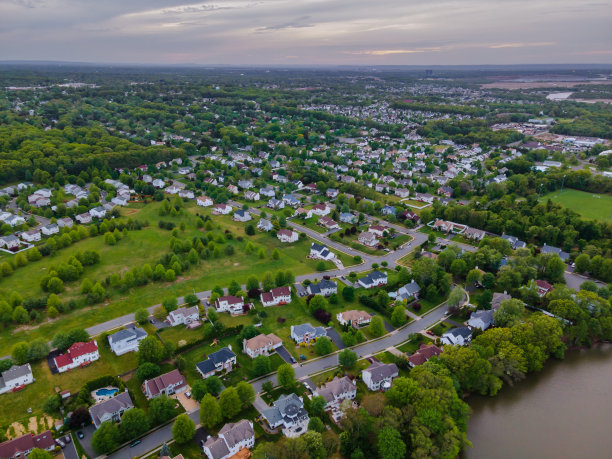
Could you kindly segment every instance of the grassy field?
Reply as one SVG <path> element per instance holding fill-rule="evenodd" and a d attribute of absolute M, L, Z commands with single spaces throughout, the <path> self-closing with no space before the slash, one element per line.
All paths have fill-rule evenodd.
<path fill-rule="evenodd" d="M 549 199 L 554 202 L 562 205 L 576 212 L 585 218 L 609 221 L 612 221 L 612 195 L 596 194 L 570 189 L 565 189 L 562 191 L 556 191 L 542 196 L 540 200 L 544 202 Z"/>
<path fill-rule="evenodd" d="M 78 327 L 88 327 L 160 302 L 165 296 L 181 296 L 194 291 L 208 290 L 217 285 L 226 286 L 233 280 L 243 283 L 253 274 L 261 279 L 266 271 L 290 270 L 296 275 L 316 272 L 317 261 L 306 258 L 312 242 L 308 239 L 285 245 L 269 234 L 257 232 L 254 236 L 245 236 L 245 223 L 235 222 L 228 216 L 213 216 L 213 233 L 221 234 L 229 230 L 235 237 L 221 246 L 232 244 L 235 251 L 234 255 L 202 260 L 171 283 L 159 282 L 133 288 L 126 292 L 108 288 L 110 298 L 103 304 L 81 308 L 52 320 L 45 320 L 40 324 L 13 329 L 9 328 L 0 331 L 0 355 L 9 354 L 12 346 L 17 342 L 40 338 L 50 340 L 55 333 Z M 185 223 L 186 229 L 179 234 L 179 239 L 189 239 L 195 236 L 202 236 L 209 231 L 196 228 L 196 214 L 209 215 L 210 209 L 196 208 L 195 203 L 185 203 L 184 214 L 176 217 L 158 217 L 159 202 L 146 205 L 135 205 L 122 209 L 122 215 L 149 222 L 150 226 L 139 231 L 132 231 L 114 246 L 105 245 L 102 237 L 84 239 L 60 251 L 55 255 L 19 268 L 10 277 L 0 278 L 0 296 L 9 295 L 11 291 L 17 291 L 24 298 L 45 296 L 39 284 L 51 266 L 67 260 L 78 251 L 95 250 L 101 254 L 101 263 L 86 268 L 80 280 L 66 284 L 66 290 L 58 296 L 64 301 L 83 298 L 79 291 L 81 279 L 88 278 L 93 281 L 102 281 L 109 275 L 148 263 L 154 266 L 162 255 L 169 252 L 170 231 L 158 229 L 157 222 L 160 218 L 177 224 Z M 352 257 L 339 252 L 339 257 L 346 267 L 354 264 Z M 245 247 L 249 240 L 256 248 L 254 254 L 245 254 Z M 276 260 L 271 256 L 274 249 L 280 250 L 280 257 Z M 260 248 L 264 249 L 265 257 L 261 260 L 256 253 Z M 331 262 L 326 262 L 326 269 L 334 269 L 335 265 Z"/>

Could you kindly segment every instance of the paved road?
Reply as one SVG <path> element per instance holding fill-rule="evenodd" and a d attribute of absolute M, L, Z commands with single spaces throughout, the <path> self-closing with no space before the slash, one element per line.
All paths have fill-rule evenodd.
<path fill-rule="evenodd" d="M 587 281 L 592 281 L 596 283 L 600 287 L 606 285 L 602 282 L 576 273 L 565 271 L 564 274 L 564 278 L 566 282 L 567 287 L 571 288 L 575 290 L 580 290 L 580 285 Z"/>
<path fill-rule="evenodd" d="M 74 439 L 70 433 L 72 441 L 66 445 L 64 449 L 63 450 L 64 458 L 67 459 L 79 459 L 79 457 L 74 444 Z"/>

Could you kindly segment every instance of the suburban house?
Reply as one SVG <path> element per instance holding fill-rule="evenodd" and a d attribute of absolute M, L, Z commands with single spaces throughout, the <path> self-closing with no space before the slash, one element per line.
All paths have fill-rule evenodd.
<path fill-rule="evenodd" d="M 204 453 L 208 459 L 226 459 L 232 457 L 236 457 L 236 459 L 248 458 L 251 453 L 240 456 L 239 452 L 244 449 L 254 448 L 255 438 L 252 421 L 244 419 L 236 423 L 229 423 L 224 425 L 219 431 L 216 437 L 209 437 L 202 446 Z"/>
<path fill-rule="evenodd" d="M 311 243 L 310 258 L 316 259 L 329 260 L 333 259 L 335 257 L 334 253 L 329 250 L 327 246 L 315 243 Z"/>
<path fill-rule="evenodd" d="M 274 402 L 272 406 L 262 411 L 262 416 L 267 422 L 272 430 L 281 426 L 284 435 L 290 437 L 296 437 L 308 430 L 307 427 L 310 419 L 307 412 L 304 407 L 303 400 L 294 393 L 287 395 L 282 395 Z"/>
<path fill-rule="evenodd" d="M 220 214 L 225 215 L 229 214 L 232 210 L 232 207 L 226 204 L 220 203 L 222 204 L 217 204 L 213 205 L 213 208 L 212 213 L 217 215 Z"/>
<path fill-rule="evenodd" d="M 242 314 L 244 310 L 245 303 L 242 297 L 238 297 L 231 295 L 219 297 L 215 302 L 215 309 L 219 312 L 229 312 L 233 315 Z"/>
<path fill-rule="evenodd" d="M 491 309 L 496 310 L 500 308 L 501 302 L 508 299 L 512 299 L 512 296 L 506 293 L 507 292 L 501 293 L 499 293 L 495 292 L 494 294 L 493 292 L 493 297 L 491 302 L 492 306 Z"/>
<path fill-rule="evenodd" d="M 374 233 L 370 232 L 361 232 L 358 237 L 358 242 L 368 247 L 375 247 L 378 245 L 379 241 Z"/>
<path fill-rule="evenodd" d="M 26 385 L 35 382 L 29 362 L 23 365 L 15 365 L 0 374 L 0 394 L 5 393 L 10 391 L 15 392 L 21 389 Z"/>
<path fill-rule="evenodd" d="M 108 340 L 111 350 L 117 355 L 122 355 L 129 352 L 137 352 L 140 341 L 144 340 L 148 335 L 146 331 L 141 328 L 135 327 L 125 329 L 108 336 Z"/>
<path fill-rule="evenodd" d="M 235 185 L 231 184 L 227 186 L 227 190 L 231 193 L 235 195 L 238 195 L 240 191 L 238 187 Z"/>
<path fill-rule="evenodd" d="M 261 334 L 248 340 L 244 339 L 243 342 L 243 350 L 249 357 L 254 358 L 260 355 L 268 355 L 282 345 L 282 340 L 274 334 Z"/>
<path fill-rule="evenodd" d="M 408 189 L 404 188 L 396 188 L 394 194 L 397 196 L 401 198 L 405 198 L 409 197 L 410 193 L 410 192 Z"/>
<path fill-rule="evenodd" d="M 294 216 L 298 216 L 304 218 L 304 219 L 308 219 L 312 217 L 312 211 L 310 210 L 305 209 L 301 207 L 300 207 L 295 211 Z"/>
<path fill-rule="evenodd" d="M 202 376 L 205 379 L 216 374 L 217 373 L 225 370 L 228 373 L 232 371 L 233 365 L 236 365 L 236 355 L 232 352 L 231 344 L 209 355 L 207 359 L 196 364 L 196 369 Z"/>
<path fill-rule="evenodd" d="M 535 280 L 538 290 L 538 296 L 543 297 L 548 293 L 554 289 L 553 285 L 544 280 L 538 280 Z"/>
<path fill-rule="evenodd" d="M 106 215 L 106 209 L 103 207 L 97 207 L 90 209 L 90 211 L 89 212 L 92 217 L 99 218 L 104 218 Z"/>
<path fill-rule="evenodd" d="M 163 180 L 159 179 L 154 179 L 152 182 L 152 184 L 155 188 L 162 189 L 165 187 L 165 183 Z"/>
<path fill-rule="evenodd" d="M 282 229 L 277 232 L 277 237 L 281 242 L 290 243 L 295 242 L 298 240 L 299 236 L 297 232 L 287 229 Z"/>
<path fill-rule="evenodd" d="M 72 219 L 69 217 L 65 217 L 60 219 L 59 220 L 58 218 L 57 223 L 60 228 L 65 227 L 71 228 L 72 227 L 74 223 Z"/>
<path fill-rule="evenodd" d="M 453 195 L 453 189 L 450 187 L 446 186 L 442 186 L 438 188 L 437 193 L 440 195 L 448 197 L 446 198 L 451 198 Z"/>
<path fill-rule="evenodd" d="M 472 328 L 477 328 L 481 330 L 485 330 L 494 324 L 493 314 L 494 316 L 494 310 L 479 310 L 471 313 L 469 320 L 467 321 L 467 325 Z"/>
<path fill-rule="evenodd" d="M 391 215 L 395 215 L 397 211 L 396 207 L 388 205 L 385 205 L 380 211 L 382 215 L 387 215 L 387 216 Z"/>
<path fill-rule="evenodd" d="M 252 201 L 257 201 L 260 199 L 260 195 L 258 192 L 248 190 L 250 191 L 246 191 L 244 194 L 245 199 Z"/>
<path fill-rule="evenodd" d="M 285 202 L 276 198 L 272 197 L 267 203 L 267 207 L 275 210 L 279 210 L 284 208 L 285 206 Z"/>
<path fill-rule="evenodd" d="M 185 325 L 189 328 L 195 328 L 201 324 L 199 317 L 199 310 L 197 306 L 190 307 L 182 307 L 170 312 L 167 317 L 167 321 L 172 325 L 170 326 Z"/>
<path fill-rule="evenodd" d="M 420 347 L 415 353 L 408 357 L 409 366 L 413 367 L 421 365 L 429 360 L 431 357 L 440 355 L 442 352 L 441 348 L 433 344 L 429 344 L 421 343 Z"/>
<path fill-rule="evenodd" d="M 371 320 L 372 316 L 368 313 L 364 311 L 354 310 L 349 310 L 338 313 L 336 317 L 338 321 L 341 325 L 350 325 L 354 327 L 354 328 L 358 328 L 363 325 L 369 324 Z"/>
<path fill-rule="evenodd" d="M 326 191 L 326 196 L 331 199 L 334 199 L 338 197 L 339 193 L 340 192 L 336 189 L 332 188 L 328 188 Z"/>
<path fill-rule="evenodd" d="M 90 213 L 88 212 L 86 212 L 75 216 L 75 220 L 76 219 L 78 223 L 85 224 L 91 223 L 92 221 L 92 217 Z"/>
<path fill-rule="evenodd" d="M 28 231 L 22 232 L 20 236 L 24 241 L 29 242 L 33 242 L 40 241 L 41 239 L 41 232 L 37 229 L 33 229 Z"/>
<path fill-rule="evenodd" d="M 89 365 L 92 362 L 99 359 L 99 355 L 97 343 L 95 340 L 88 342 L 79 342 L 75 343 L 68 349 L 66 353 L 54 357 L 54 363 L 59 373 L 62 373 L 71 370 L 75 368 Z"/>
<path fill-rule="evenodd" d="M 240 209 L 235 211 L 233 216 L 233 220 L 235 221 L 244 222 L 250 221 L 252 218 L 251 214 L 246 210 L 244 210 Z"/>
<path fill-rule="evenodd" d="M 464 235 L 466 238 L 478 241 L 482 240 L 485 236 L 486 235 L 485 231 L 478 229 L 470 227 L 469 227 L 465 230 Z"/>
<path fill-rule="evenodd" d="M 291 292 L 290 287 L 285 286 L 281 287 L 274 288 L 270 291 L 261 293 L 260 298 L 262 303 L 264 307 L 281 305 L 286 304 L 291 302 Z"/>
<path fill-rule="evenodd" d="M 7 459 L 26 458 L 29 453 L 34 449 L 38 449 L 45 450 L 50 452 L 54 450 L 56 445 L 51 432 L 48 430 L 36 435 L 29 433 L 20 437 L 8 440 L 0 444 L 0 458 Z"/>
<path fill-rule="evenodd" d="M 387 275 L 388 274 L 375 270 L 366 275 L 364 278 L 358 280 L 358 284 L 362 287 L 367 288 L 373 288 L 378 287 L 382 285 L 387 285 L 388 280 Z"/>
<path fill-rule="evenodd" d="M 56 224 L 49 224 L 41 227 L 41 231 L 43 235 L 48 236 L 59 233 L 59 226 Z"/>
<path fill-rule="evenodd" d="M 427 203 L 432 204 L 434 200 L 434 196 L 428 193 L 416 193 L 415 198 L 415 200 Z"/>
<path fill-rule="evenodd" d="M 208 207 L 213 205 L 213 200 L 207 196 L 203 195 L 202 196 L 198 196 L 196 199 L 196 205 L 204 207 Z"/>
<path fill-rule="evenodd" d="M 270 187 L 268 187 L 262 188 L 264 187 L 260 188 L 259 192 L 261 196 L 270 197 L 275 197 L 275 192 L 274 188 Z"/>
<path fill-rule="evenodd" d="M 266 232 L 270 231 L 274 228 L 273 224 L 269 220 L 262 218 L 261 218 L 257 224 L 257 228 L 262 231 L 266 231 Z"/>
<path fill-rule="evenodd" d="M 308 294 L 313 295 L 321 295 L 325 297 L 328 297 L 337 292 L 337 284 L 333 281 L 327 279 L 323 279 L 317 283 L 310 283 L 307 287 Z"/>
<path fill-rule="evenodd" d="M 404 211 L 402 215 L 405 219 L 413 221 L 414 223 L 418 223 L 420 221 L 420 217 L 415 213 L 410 211 Z"/>
<path fill-rule="evenodd" d="M 0 237 L 0 247 L 2 247 L 8 250 L 13 250 L 18 249 L 21 243 L 19 239 L 14 235 L 10 235 L 6 236 Z"/>
<path fill-rule="evenodd" d="M 399 375 L 399 370 L 395 364 L 386 364 L 379 362 L 374 362 L 366 369 L 362 370 L 361 374 L 363 382 L 365 383 L 369 390 L 375 391 L 380 390 L 388 390 L 392 384 L 392 380 Z"/>
<path fill-rule="evenodd" d="M 462 234 L 468 227 L 465 225 L 443 220 L 437 219 L 432 226 L 433 229 L 447 233 L 451 233 Z"/>
<path fill-rule="evenodd" d="M 389 228 L 385 226 L 381 225 L 370 225 L 368 229 L 368 232 L 373 234 L 380 238 L 382 238 L 383 237 L 385 232 L 389 233 Z"/>
<path fill-rule="evenodd" d="M 345 376 L 341 378 L 336 377 L 331 381 L 325 384 L 321 388 L 317 388 L 313 394 L 315 396 L 320 396 L 324 398 L 326 402 L 326 409 L 338 408 L 341 402 L 346 399 L 351 400 L 355 399 L 357 391 L 356 386 L 356 382 Z"/>
<path fill-rule="evenodd" d="M 323 216 L 319 218 L 318 223 L 318 224 L 322 226 L 328 230 L 336 229 L 340 229 L 340 225 L 331 218 L 327 216 Z"/>
<path fill-rule="evenodd" d="M 331 213 L 331 209 L 327 206 L 328 205 L 324 203 L 322 204 L 315 204 L 311 209 L 313 214 L 321 216 L 325 216 Z"/>
<path fill-rule="evenodd" d="M 309 344 L 319 338 L 327 335 L 325 328 L 321 327 L 314 327 L 309 323 L 298 325 L 291 325 L 291 337 L 297 344 L 302 343 Z"/>
<path fill-rule="evenodd" d="M 556 247 L 547 245 L 545 242 L 544 245 L 541 249 L 541 253 L 544 254 L 558 254 L 561 259 L 564 262 L 568 260 L 570 256 L 569 254 Z"/>
<path fill-rule="evenodd" d="M 182 392 L 188 387 L 185 379 L 176 368 L 174 370 L 143 382 L 142 386 L 142 390 L 148 400 L 155 398 L 161 395 L 167 395 L 167 396 Z"/>
<path fill-rule="evenodd" d="M 127 388 L 125 391 L 109 399 L 94 405 L 88 409 L 96 429 L 105 421 L 120 422 L 124 412 L 135 407 L 130 397 Z"/>
<path fill-rule="evenodd" d="M 511 248 L 515 250 L 521 248 L 525 248 L 527 244 L 524 242 L 513 236 L 505 235 L 507 234 L 502 234 L 501 238 L 508 241 L 510 244 Z"/>
<path fill-rule="evenodd" d="M 358 222 L 358 218 L 353 214 L 349 212 L 344 212 L 339 214 L 339 220 L 344 223 L 353 224 L 357 223 Z"/>
<path fill-rule="evenodd" d="M 294 196 L 290 194 L 288 195 L 284 195 L 282 200 L 283 200 L 284 203 L 289 206 L 295 207 L 299 205 L 299 200 Z"/>
<path fill-rule="evenodd" d="M 195 195 L 193 191 L 189 190 L 179 190 L 178 194 L 180 198 L 189 199 L 194 199 Z"/>
<path fill-rule="evenodd" d="M 469 327 L 459 327 L 450 330 L 443 334 L 440 341 L 444 344 L 453 345 L 465 345 L 471 341 L 472 332 Z"/>
<path fill-rule="evenodd" d="M 416 299 L 419 297 L 420 287 L 416 281 L 412 280 L 409 284 L 406 284 L 398 289 L 396 293 L 396 300 L 409 300 L 413 298 Z"/>

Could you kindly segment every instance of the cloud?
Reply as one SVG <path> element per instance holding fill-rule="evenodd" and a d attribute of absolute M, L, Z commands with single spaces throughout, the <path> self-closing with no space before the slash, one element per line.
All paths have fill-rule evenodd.
<path fill-rule="evenodd" d="M 399 49 L 377 50 L 371 50 L 359 51 L 347 52 L 350 54 L 359 55 L 363 55 L 384 56 L 398 54 L 411 54 L 440 51 L 442 49 L 436 46 L 435 48 L 415 49 Z"/>
<path fill-rule="evenodd" d="M 258 32 L 275 31 L 287 29 L 304 28 L 314 27 L 314 24 L 309 22 L 305 22 L 310 20 L 311 16 L 303 16 L 298 18 L 293 21 L 281 24 L 274 25 L 261 27 L 256 29 Z"/>
<path fill-rule="evenodd" d="M 515 48 L 539 47 L 553 46 L 557 44 L 554 42 L 535 42 L 531 43 L 508 43 L 494 44 L 487 46 L 492 49 Z"/>

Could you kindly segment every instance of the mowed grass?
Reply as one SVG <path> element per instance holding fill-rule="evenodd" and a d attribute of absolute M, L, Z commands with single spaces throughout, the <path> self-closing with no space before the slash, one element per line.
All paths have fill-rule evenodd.
<path fill-rule="evenodd" d="M 106 345 L 99 344 L 100 359 L 86 367 L 75 369 L 69 372 L 52 375 L 46 360 L 31 365 L 35 382 L 26 386 L 23 390 L 15 393 L 6 393 L 1 396 L 0 425 L 4 425 L 21 419 L 43 414 L 42 407 L 47 398 L 55 392 L 56 386 L 61 390 L 70 390 L 72 394 L 78 392 L 85 383 L 98 377 L 107 375 L 116 376 L 131 370 L 137 367 L 137 358 L 136 353 L 128 353 L 121 356 L 115 356 Z M 31 415 L 27 412 L 29 408 L 33 409 Z"/>
<path fill-rule="evenodd" d="M 308 239 L 285 245 L 269 234 L 258 232 L 253 236 L 245 236 L 246 223 L 235 222 L 228 216 L 212 216 L 212 233 L 221 234 L 228 230 L 233 234 L 234 239 L 221 244 L 222 252 L 227 244 L 233 244 L 235 251 L 234 255 L 202 260 L 180 276 L 173 283 L 157 282 L 122 292 L 109 288 L 110 297 L 105 303 L 81 308 L 42 323 L 20 328 L 6 328 L 0 332 L 0 356 L 8 355 L 16 342 L 42 338 L 50 341 L 55 333 L 79 327 L 86 328 L 129 313 L 141 308 L 159 304 L 165 296 L 181 296 L 193 292 L 209 290 L 217 285 L 225 287 L 234 279 L 243 284 L 253 274 L 261 280 L 265 272 L 291 271 L 296 275 L 316 272 L 317 260 L 306 259 L 312 241 Z M 24 298 L 45 296 L 40 286 L 40 280 L 49 270 L 52 265 L 61 263 L 79 251 L 96 250 L 101 254 L 101 261 L 98 265 L 86 267 L 80 280 L 66 284 L 66 290 L 59 295 L 63 302 L 82 297 L 79 290 L 82 279 L 88 278 L 94 281 L 103 281 L 109 275 L 149 263 L 154 267 L 162 255 L 170 252 L 169 242 L 171 237 L 171 231 L 159 229 L 157 225 L 158 220 L 171 221 L 178 225 L 185 223 L 186 231 L 179 231 L 179 239 L 190 239 L 195 236 L 204 236 L 209 231 L 196 228 L 196 214 L 209 215 L 210 209 L 197 208 L 193 202 L 185 204 L 183 215 L 158 217 L 159 202 L 146 205 L 139 204 L 122 209 L 122 215 L 148 222 L 150 226 L 141 230 L 129 232 L 127 237 L 121 240 L 114 246 L 105 245 L 101 236 L 82 240 L 60 251 L 55 255 L 17 269 L 11 276 L 0 279 L 0 295 L 7 295 L 14 290 Z M 353 258 L 340 252 L 339 257 L 346 267 L 354 264 Z M 249 240 L 257 249 L 250 255 L 245 254 L 245 247 Z M 275 249 L 279 249 L 280 257 L 276 260 L 271 256 Z M 263 248 L 266 256 L 261 260 L 256 253 Z M 326 269 L 335 269 L 333 262 L 325 262 Z M 243 241 L 236 240 L 239 235 Z"/>
<path fill-rule="evenodd" d="M 562 205 L 576 212 L 585 218 L 599 220 L 612 221 L 612 196 L 603 194 L 596 194 L 570 189 L 565 189 L 562 191 L 558 191 L 543 195 L 540 202 L 545 202 L 549 199 L 554 202 Z"/>

